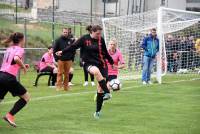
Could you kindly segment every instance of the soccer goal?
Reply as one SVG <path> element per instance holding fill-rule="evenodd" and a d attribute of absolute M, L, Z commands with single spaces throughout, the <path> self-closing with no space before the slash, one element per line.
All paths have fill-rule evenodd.
<path fill-rule="evenodd" d="M 118 46 L 122 53 L 126 63 L 127 67 L 125 70 L 120 70 L 120 79 L 141 79 L 142 64 L 143 58 L 143 50 L 140 48 L 143 38 L 149 34 L 150 29 L 155 28 L 157 29 L 157 35 L 160 41 L 160 45 L 159 52 L 156 58 L 153 71 L 153 75 L 157 80 L 158 83 L 162 83 L 163 76 L 169 76 L 185 78 L 185 79 L 192 78 L 200 78 L 200 74 L 198 74 L 200 69 L 200 54 L 195 45 L 197 39 L 200 39 L 200 13 L 188 11 L 172 9 L 168 8 L 161 7 L 157 10 L 140 13 L 124 16 L 110 18 L 106 18 L 102 19 L 104 31 L 104 36 L 107 44 L 111 38 L 116 38 L 118 42 Z"/>

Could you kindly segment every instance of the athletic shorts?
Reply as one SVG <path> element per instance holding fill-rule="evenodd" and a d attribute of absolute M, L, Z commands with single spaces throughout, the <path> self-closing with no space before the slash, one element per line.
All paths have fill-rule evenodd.
<path fill-rule="evenodd" d="M 110 81 L 114 79 L 117 79 L 117 75 L 108 75 L 108 81 Z"/>
<path fill-rule="evenodd" d="M 5 95 L 9 92 L 11 93 L 13 97 L 18 96 L 24 95 L 27 91 L 17 80 L 16 77 L 8 73 L 4 72 L 0 72 L 0 99 L 4 99 Z"/>
<path fill-rule="evenodd" d="M 107 67 L 105 68 L 100 66 L 96 66 L 100 71 L 100 72 L 105 79 L 106 77 L 106 81 L 108 77 L 108 71 Z M 84 64 L 84 66 L 87 70 L 89 74 L 89 69 L 93 66 L 94 66 L 96 65 Z"/>

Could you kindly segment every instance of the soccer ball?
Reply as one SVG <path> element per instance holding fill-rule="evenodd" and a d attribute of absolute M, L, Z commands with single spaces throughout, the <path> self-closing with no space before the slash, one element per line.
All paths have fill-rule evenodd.
<path fill-rule="evenodd" d="M 119 80 L 120 79 L 115 79 L 111 80 L 109 84 L 113 91 L 116 91 L 120 90 L 121 86 L 121 84 Z"/>

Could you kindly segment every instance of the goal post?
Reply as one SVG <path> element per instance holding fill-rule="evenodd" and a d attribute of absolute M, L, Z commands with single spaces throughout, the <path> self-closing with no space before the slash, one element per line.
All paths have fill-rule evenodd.
<path fill-rule="evenodd" d="M 195 47 L 195 41 L 200 39 L 200 13 L 196 12 L 187 11 L 161 7 L 157 10 L 154 10 L 146 12 L 123 16 L 109 18 L 105 18 L 102 20 L 105 40 L 107 44 L 111 38 L 116 38 L 118 42 L 118 46 L 122 53 L 126 63 L 127 67 L 125 70 L 120 70 L 120 79 L 141 79 L 142 68 L 143 64 L 143 51 L 140 46 L 144 37 L 148 35 L 150 29 L 155 28 L 157 29 L 157 36 L 159 39 L 160 45 L 153 71 L 154 72 L 152 76 L 156 79 L 158 83 L 162 83 L 164 77 L 162 76 L 168 75 L 166 76 L 172 75 L 173 77 L 177 77 L 182 76 L 182 78 L 188 78 L 188 76 L 192 78 L 199 77 L 198 73 L 197 73 L 200 69 L 200 55 L 197 51 Z"/>

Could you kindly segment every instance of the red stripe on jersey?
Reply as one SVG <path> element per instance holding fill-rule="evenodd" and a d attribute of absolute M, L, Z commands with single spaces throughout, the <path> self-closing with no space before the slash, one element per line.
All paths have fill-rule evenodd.
<path fill-rule="evenodd" d="M 101 44 L 102 46 L 101 41 L 101 36 L 99 36 L 98 44 L 99 48 L 99 59 L 103 64 L 104 69 L 105 67 L 105 61 L 103 59 L 102 48 Z"/>

